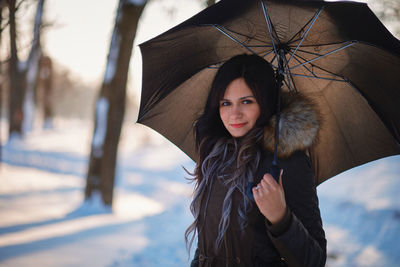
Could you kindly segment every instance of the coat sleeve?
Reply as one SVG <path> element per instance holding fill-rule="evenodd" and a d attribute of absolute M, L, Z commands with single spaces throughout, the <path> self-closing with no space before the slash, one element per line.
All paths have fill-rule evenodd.
<path fill-rule="evenodd" d="M 326 258 L 326 240 L 324 231 L 322 227 L 322 222 L 320 214 L 318 198 L 317 196 L 314 176 L 309 158 L 302 152 L 297 152 L 283 164 L 284 174 L 282 178 L 288 210 L 283 225 L 276 227 L 267 224 L 269 235 L 274 245 L 289 266 L 311 266 L 309 267 L 325 266 Z"/>

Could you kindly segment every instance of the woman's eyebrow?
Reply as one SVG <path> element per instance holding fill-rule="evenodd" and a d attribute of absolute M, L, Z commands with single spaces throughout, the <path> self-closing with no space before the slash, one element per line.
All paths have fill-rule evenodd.
<path fill-rule="evenodd" d="M 248 98 L 255 98 L 255 96 L 251 95 L 247 95 L 249 96 L 244 96 L 239 98 L 239 100 L 242 100 Z M 232 100 L 228 99 L 223 98 L 219 101 L 230 101 Z"/>
<path fill-rule="evenodd" d="M 240 100 L 248 98 L 255 98 L 255 96 L 251 95 L 247 95 L 249 96 L 244 96 L 238 99 L 240 99 Z"/>

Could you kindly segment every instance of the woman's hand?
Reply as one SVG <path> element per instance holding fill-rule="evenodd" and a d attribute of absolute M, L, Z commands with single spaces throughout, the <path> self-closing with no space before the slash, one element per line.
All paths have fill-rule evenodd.
<path fill-rule="evenodd" d="M 284 216 L 286 211 L 286 204 L 284 192 L 282 184 L 282 170 L 281 172 L 279 181 L 279 185 L 270 174 L 265 174 L 262 180 L 257 186 L 252 189 L 255 201 L 261 213 L 268 219 L 271 224 L 275 224 L 279 222 Z"/>

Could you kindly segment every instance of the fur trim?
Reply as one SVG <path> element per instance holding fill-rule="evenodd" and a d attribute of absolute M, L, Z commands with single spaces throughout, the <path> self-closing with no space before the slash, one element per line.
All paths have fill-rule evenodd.
<path fill-rule="evenodd" d="M 321 118 L 315 103 L 310 99 L 299 93 L 287 92 L 282 93 L 282 106 L 279 127 L 278 157 L 284 158 L 289 156 L 297 150 L 305 150 L 318 140 L 317 138 L 320 127 Z M 276 116 L 274 115 L 271 119 L 269 125 L 264 128 L 264 145 L 267 150 L 273 152 L 275 143 L 275 132 Z"/>

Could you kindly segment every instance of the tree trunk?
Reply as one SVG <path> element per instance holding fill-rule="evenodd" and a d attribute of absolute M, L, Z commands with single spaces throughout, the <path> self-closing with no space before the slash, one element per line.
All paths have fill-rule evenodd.
<path fill-rule="evenodd" d="M 42 55 L 40 62 L 39 75 L 39 83 L 42 90 L 42 100 L 44 119 L 43 128 L 47 129 L 52 128 L 53 110 L 53 72 L 52 61 L 50 57 Z"/>
<path fill-rule="evenodd" d="M 10 46 L 11 54 L 9 66 L 10 87 L 9 96 L 9 137 L 13 137 L 15 135 L 21 136 L 23 134 L 23 130 L 28 130 L 32 128 L 33 121 L 34 101 L 35 89 L 37 85 L 38 68 L 41 51 L 40 46 L 40 30 L 42 22 L 42 17 L 44 0 L 39 0 L 35 17 L 34 28 L 33 41 L 26 65 L 19 61 L 17 47 L 17 29 L 15 16 L 16 14 L 16 0 L 8 0 L 9 11 L 10 35 Z"/>
<path fill-rule="evenodd" d="M 16 134 L 21 136 L 22 118 L 22 102 L 24 94 L 24 71 L 19 61 L 17 52 L 17 48 L 16 21 L 15 17 L 16 9 L 16 0 L 8 0 L 9 16 L 10 45 L 10 52 L 11 52 L 9 64 L 9 99 L 9 135 L 10 137 Z"/>
<path fill-rule="evenodd" d="M 125 111 L 126 87 L 129 66 L 132 50 L 133 43 L 137 28 L 139 19 L 146 4 L 146 1 L 139 5 L 137 1 L 120 0 L 116 17 L 114 29 L 110 46 L 104 79 L 96 105 L 95 126 L 92 142 L 85 196 L 87 200 L 91 198 L 96 191 L 101 193 L 102 199 L 104 204 L 110 206 L 112 205 L 118 145 Z"/>
<path fill-rule="evenodd" d="M 39 71 L 39 63 L 41 56 L 41 52 L 40 35 L 42 23 L 44 0 L 39 0 L 37 7 L 34 23 L 33 39 L 32 43 L 31 48 L 27 62 L 27 67 L 25 81 L 26 79 L 26 87 L 23 106 L 23 117 L 22 128 L 23 132 L 27 132 L 32 130 L 35 116 L 35 92 L 37 87 Z"/>
<path fill-rule="evenodd" d="M 2 160 L 2 144 L 1 142 L 2 138 L 1 133 L 2 135 L 2 123 L 1 123 L 3 111 L 3 82 L 4 80 L 2 70 L 3 72 L 3 64 L 0 64 L 0 163 Z M 4 6 L 6 6 L 6 2 L 2 0 L 0 0 L 0 50 L 2 47 L 2 40 L 3 22 L 3 18 L 2 14 Z"/>

